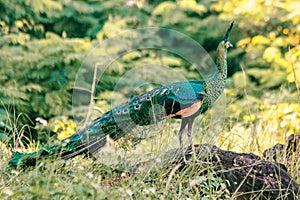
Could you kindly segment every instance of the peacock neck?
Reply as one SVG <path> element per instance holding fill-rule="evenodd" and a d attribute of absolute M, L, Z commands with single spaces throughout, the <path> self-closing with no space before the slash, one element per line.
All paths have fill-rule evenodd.
<path fill-rule="evenodd" d="M 206 80 L 206 90 L 210 98 L 211 103 L 217 100 L 219 96 L 223 93 L 225 87 L 225 83 L 227 76 L 227 64 L 226 60 L 227 56 L 227 50 L 224 48 L 218 48 L 217 51 L 217 69 L 213 76 L 210 79 Z"/>
<path fill-rule="evenodd" d="M 225 78 L 227 77 L 227 49 L 221 46 L 221 43 L 217 49 L 217 68 L 220 74 Z"/>

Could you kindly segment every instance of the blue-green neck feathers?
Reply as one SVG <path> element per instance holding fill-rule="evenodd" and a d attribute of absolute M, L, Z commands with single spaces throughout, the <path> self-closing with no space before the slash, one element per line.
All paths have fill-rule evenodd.
<path fill-rule="evenodd" d="M 225 41 L 221 41 L 217 49 L 217 68 L 222 76 L 225 78 L 227 77 L 227 50 L 226 43 Z"/>
<path fill-rule="evenodd" d="M 217 69 L 215 73 L 211 79 L 207 80 L 206 81 L 205 86 L 206 84 L 206 90 L 210 99 L 210 103 L 208 102 L 210 104 L 211 104 L 218 99 L 218 98 L 223 92 L 225 87 L 225 83 L 227 76 L 227 60 L 226 62 L 227 56 L 227 49 L 228 47 L 226 43 L 228 43 L 225 41 L 221 41 L 217 49 Z"/>

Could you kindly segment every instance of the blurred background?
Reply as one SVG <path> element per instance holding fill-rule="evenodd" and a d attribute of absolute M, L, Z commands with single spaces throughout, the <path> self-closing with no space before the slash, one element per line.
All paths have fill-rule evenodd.
<path fill-rule="evenodd" d="M 238 151 L 250 151 L 258 153 L 278 142 L 284 143 L 287 136 L 300 131 L 300 120 L 299 91 L 297 87 L 300 83 L 300 2 L 296 0 L 270 0 L 266 1 L 252 0 L 199 1 L 191 0 L 180 1 L 142 0 L 89 0 L 83 1 L 61 0 L 0 0 L 0 140 L 3 147 L 16 147 L 36 142 L 46 143 L 52 140 L 61 140 L 76 132 L 76 124 L 73 119 L 72 104 L 72 95 L 76 75 L 84 60 L 88 56 L 89 60 L 120 53 L 124 48 L 124 44 L 118 42 L 104 45 L 103 41 L 120 35 L 123 30 L 147 27 L 158 27 L 175 30 L 187 35 L 199 43 L 215 59 L 215 50 L 230 22 L 235 20 L 235 26 L 229 38 L 234 47 L 229 52 L 228 58 L 229 72 L 225 93 L 226 97 L 225 123 L 218 139 L 218 145 L 223 148 Z M 96 89 L 93 103 L 94 110 L 91 118 L 99 116 L 117 102 L 130 98 L 125 86 L 115 94 L 114 89 L 120 78 L 134 67 L 147 64 L 168 66 L 188 79 L 200 79 L 199 73 L 188 62 L 177 56 L 163 51 L 137 49 L 120 57 L 105 71 Z M 93 69 L 81 73 L 81 85 L 89 85 L 93 74 Z M 74 111 L 78 113 L 91 105 L 90 99 L 82 99 Z M 138 89 L 137 93 L 149 90 L 154 86 L 148 85 Z M 128 43 L 125 46 L 129 50 L 134 44 Z M 173 81 L 179 81 L 174 74 Z M 205 122 L 202 128 L 205 132 Z"/>

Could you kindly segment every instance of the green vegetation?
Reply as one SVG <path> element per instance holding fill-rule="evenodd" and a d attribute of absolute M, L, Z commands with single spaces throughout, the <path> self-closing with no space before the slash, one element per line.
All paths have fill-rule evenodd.
<path fill-rule="evenodd" d="M 149 173 L 130 175 L 125 173 L 127 167 L 133 164 L 135 156 L 142 162 L 144 155 L 152 153 L 159 154 L 171 141 L 169 137 L 176 137 L 178 125 L 176 121 L 166 122 L 163 127 L 151 132 L 152 137 L 142 141 L 135 148 L 129 149 L 136 140 L 124 140 L 115 145 L 130 150 L 119 153 L 112 152 L 114 161 L 110 167 L 101 165 L 101 161 L 109 162 L 104 159 L 97 161 L 79 158 L 66 162 L 59 160 L 44 161 L 33 169 L 24 171 L 20 170 L 4 171 L 12 149 L 27 152 L 33 151 L 44 145 L 57 142 L 75 132 L 75 124 L 72 110 L 76 113 L 76 119 L 84 121 L 87 109 L 91 106 L 97 108 L 88 116 L 92 119 L 133 95 L 153 88 L 155 84 L 140 85 L 136 88 L 130 88 L 131 79 L 125 79 L 120 83 L 121 77 L 128 77 L 133 70 L 146 65 L 166 66 L 173 70 L 172 81 L 180 81 L 178 74 L 187 79 L 198 79 L 202 77 L 190 63 L 179 56 L 166 51 L 154 49 L 137 49 L 137 43 L 147 38 L 153 38 L 153 33 L 136 34 L 136 28 L 157 27 L 175 30 L 187 35 L 199 43 L 214 58 L 217 45 L 231 21 L 235 20 L 235 26 L 230 36 L 230 40 L 234 47 L 230 50 L 228 59 L 229 73 L 225 94 L 226 107 L 217 107 L 206 115 L 198 119 L 194 129 L 202 134 L 195 136 L 196 142 L 207 142 L 205 135 L 215 134 L 217 138 L 216 144 L 224 149 L 242 152 L 251 152 L 261 155 L 263 150 L 277 143 L 285 143 L 285 139 L 288 135 L 300 132 L 300 96 L 298 87 L 300 81 L 300 4 L 297 0 L 281 1 L 265 1 L 229 0 L 217 2 L 213 1 L 185 1 L 115 0 L 111 1 L 101 0 L 75 1 L 29 0 L 0 0 L 0 168 L 0 198 L 27 199 L 35 198 L 40 199 L 64 198 L 71 199 L 101 198 L 105 199 L 128 198 L 136 199 L 145 198 L 213 198 L 228 197 L 225 188 L 227 183 L 215 177 L 213 171 L 206 177 L 197 177 L 197 174 L 175 174 L 171 182 L 167 182 L 169 169 L 165 171 L 155 170 Z M 88 95 L 72 103 L 72 92 L 77 91 L 73 87 L 79 70 L 83 63 L 86 71 L 81 71 L 80 85 L 89 90 L 93 80 L 94 67 L 93 62 L 100 58 L 121 54 L 104 72 L 96 87 L 94 100 L 90 102 Z M 219 123 L 218 133 L 209 132 L 215 118 L 214 112 L 218 109 L 224 109 L 224 123 Z M 162 40 L 158 37 L 148 41 L 150 46 L 174 40 Z M 38 117 L 49 121 L 46 126 L 35 122 Z M 300 174 L 299 163 L 291 174 Z M 140 75 L 147 80 L 146 72 Z M 201 195 L 196 187 L 203 188 Z M 122 33 L 130 28 L 126 35 Z M 129 48 L 135 51 L 126 52 Z M 132 36 L 135 41 L 128 40 Z M 187 54 L 189 49 L 183 49 Z"/>

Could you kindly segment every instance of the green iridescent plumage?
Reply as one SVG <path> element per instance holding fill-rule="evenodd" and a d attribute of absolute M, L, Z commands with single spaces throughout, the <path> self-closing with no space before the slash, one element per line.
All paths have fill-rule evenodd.
<path fill-rule="evenodd" d="M 28 154 L 24 154 L 16 152 L 14 153 L 9 165 L 13 166 L 22 165 L 34 165 L 36 160 L 41 157 L 52 156 L 60 156 L 65 159 L 71 158 L 80 154 L 93 154 L 102 148 L 106 143 L 107 136 L 115 140 L 124 136 L 136 126 L 144 126 L 169 118 L 179 118 L 182 120 L 179 132 L 179 140 L 182 145 L 182 137 L 185 127 L 188 126 L 188 135 L 191 141 L 192 133 L 192 128 L 194 120 L 198 115 L 205 112 L 212 107 L 213 102 L 221 95 L 224 89 L 227 75 L 227 62 L 226 64 L 227 49 L 231 47 L 228 37 L 234 23 L 232 23 L 226 33 L 224 38 L 220 43 L 217 49 L 217 69 L 214 75 L 208 79 L 204 80 L 199 80 L 184 82 L 178 82 L 172 83 L 159 87 L 148 92 L 132 98 L 126 102 L 114 108 L 100 117 L 91 122 L 86 128 L 80 130 L 70 137 L 66 139 L 59 144 L 43 148 L 36 152 Z"/>

